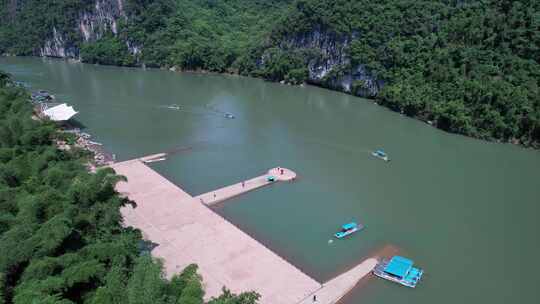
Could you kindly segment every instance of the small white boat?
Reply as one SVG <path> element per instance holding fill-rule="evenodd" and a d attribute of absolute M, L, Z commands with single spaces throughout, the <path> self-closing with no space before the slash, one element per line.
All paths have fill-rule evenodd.
<path fill-rule="evenodd" d="M 146 160 L 142 161 L 145 163 L 150 163 L 162 161 L 166 160 L 166 158 L 158 158 L 154 159 Z"/>
<path fill-rule="evenodd" d="M 88 143 L 94 145 L 101 146 L 104 144 L 101 143 L 89 140 L 88 139 Z"/>
<path fill-rule="evenodd" d="M 167 106 L 168 109 L 179 110 L 182 108 L 178 105 L 175 104 Z"/>

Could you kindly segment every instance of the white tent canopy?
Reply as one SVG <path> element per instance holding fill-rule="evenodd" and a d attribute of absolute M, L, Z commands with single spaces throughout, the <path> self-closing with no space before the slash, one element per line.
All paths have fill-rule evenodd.
<path fill-rule="evenodd" d="M 53 121 L 64 121 L 68 120 L 72 117 L 78 113 L 72 106 L 68 106 L 64 103 L 54 107 L 52 107 L 48 109 L 43 111 L 43 114 Z"/>

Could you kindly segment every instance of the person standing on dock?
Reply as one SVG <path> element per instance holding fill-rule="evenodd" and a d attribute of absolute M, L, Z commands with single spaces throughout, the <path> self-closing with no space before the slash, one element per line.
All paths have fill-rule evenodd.
<path fill-rule="evenodd" d="M 313 295 L 313 302 L 316 302 L 317 300 L 317 299 L 316 295 Z"/>
<path fill-rule="evenodd" d="M 241 184 L 242 186 L 243 189 L 245 187 L 245 183 L 243 180 Z"/>

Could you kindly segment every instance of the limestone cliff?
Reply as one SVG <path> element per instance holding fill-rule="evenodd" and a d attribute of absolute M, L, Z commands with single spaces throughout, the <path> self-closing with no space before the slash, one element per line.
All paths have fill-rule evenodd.
<path fill-rule="evenodd" d="M 80 43 L 99 40 L 105 33 L 111 31 L 114 35 L 118 34 L 118 23 L 123 19 L 128 19 L 124 10 L 124 0 L 96 0 L 90 9 L 79 12 L 76 22 L 76 27 L 72 29 L 72 32 L 59 32 L 54 26 L 51 30 L 50 36 L 46 38 L 44 45 L 39 49 L 39 55 L 43 56 L 69 58 L 79 58 L 79 53 Z M 128 45 L 134 53 L 139 51 L 137 47 Z M 73 39 L 75 37 L 80 39 Z"/>
<path fill-rule="evenodd" d="M 84 41 L 90 41 L 100 39 L 105 32 L 110 30 L 114 34 L 118 34 L 118 22 L 122 19 L 127 19 L 124 9 L 123 0 L 97 0 L 92 11 L 85 11 L 81 13 L 78 23 L 79 30 L 83 37 Z"/>
<path fill-rule="evenodd" d="M 364 97 L 372 97 L 378 94 L 383 85 L 383 82 L 374 78 L 366 69 L 363 65 L 352 65 L 347 49 L 352 39 L 355 39 L 358 33 L 354 33 L 349 36 L 341 36 L 329 31 L 324 30 L 319 27 L 315 27 L 312 31 L 288 36 L 283 39 L 279 44 L 279 48 L 289 53 L 298 50 L 311 50 L 307 64 L 308 74 L 308 82 L 314 84 Z M 260 67 L 264 65 L 266 53 L 263 53 L 262 57 L 259 63 Z"/>
<path fill-rule="evenodd" d="M 52 36 L 45 41 L 44 45 L 40 48 L 39 53 L 40 56 L 56 57 L 67 58 L 77 58 L 79 55 L 79 49 L 70 41 L 66 39 L 64 34 L 57 31 L 56 27 L 52 27 Z"/>

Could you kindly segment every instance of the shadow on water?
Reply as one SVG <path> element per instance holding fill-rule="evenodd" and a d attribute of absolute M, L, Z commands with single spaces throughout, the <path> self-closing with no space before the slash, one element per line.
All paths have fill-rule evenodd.
<path fill-rule="evenodd" d="M 77 128 L 81 130 L 87 129 L 87 126 L 83 123 L 80 121 L 76 119 L 70 119 L 68 122 L 64 123 L 64 126 L 68 128 Z"/>

